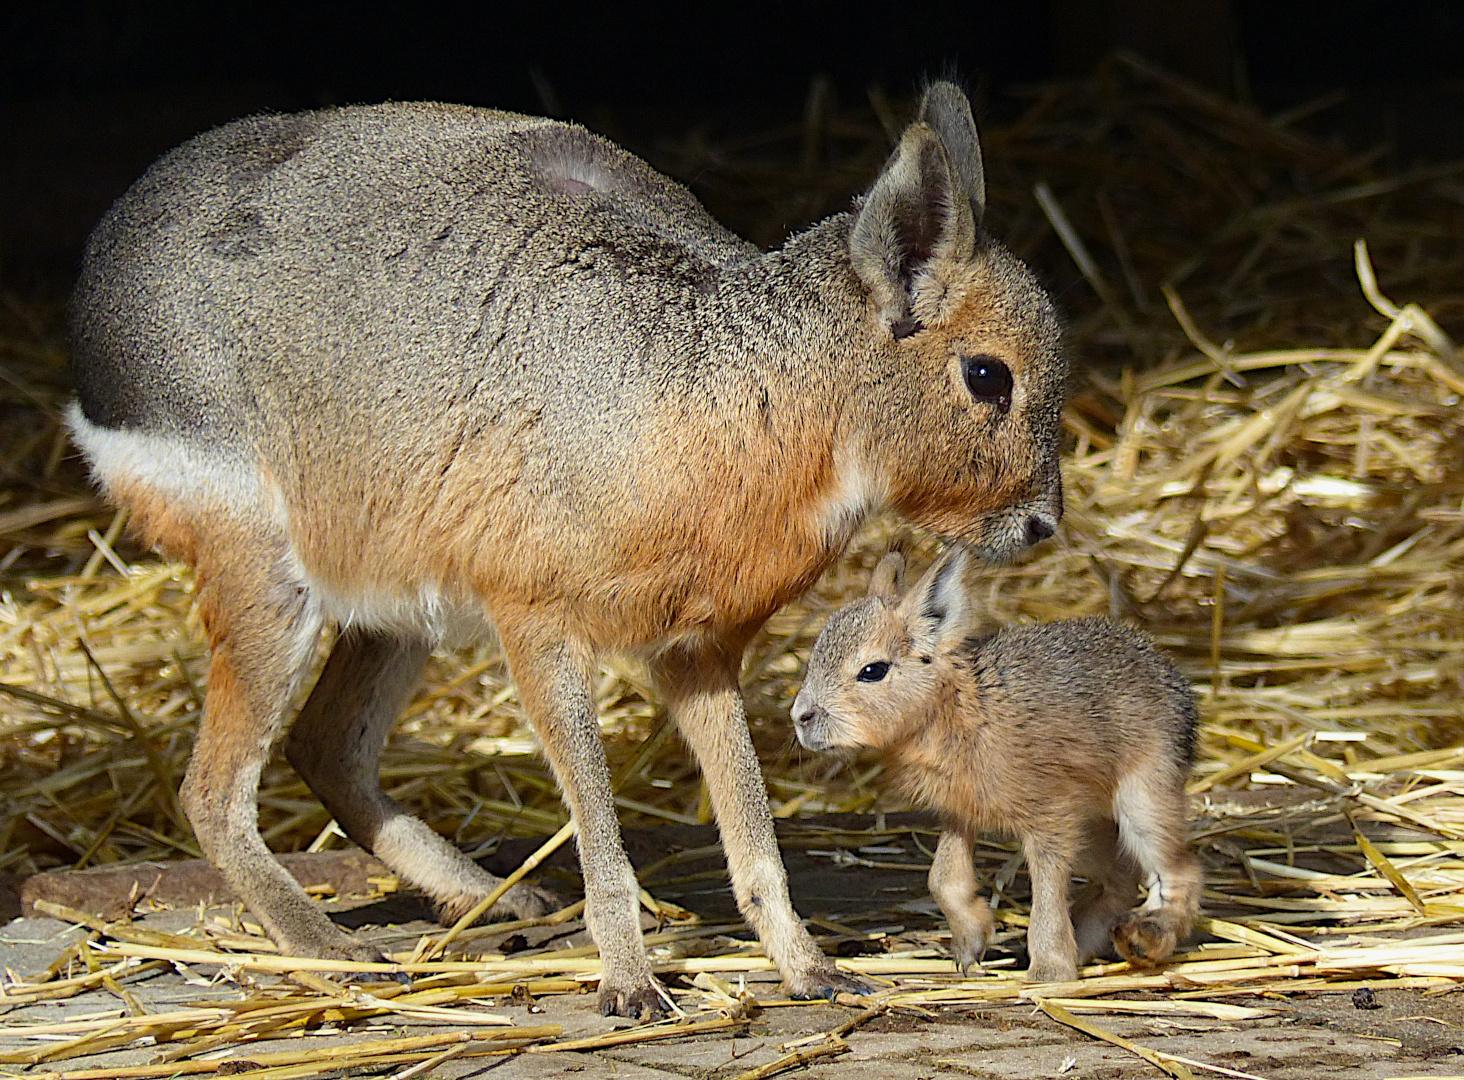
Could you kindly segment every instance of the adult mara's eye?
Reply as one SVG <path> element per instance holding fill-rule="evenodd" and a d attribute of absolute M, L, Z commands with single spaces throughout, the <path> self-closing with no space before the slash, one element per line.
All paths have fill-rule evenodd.
<path fill-rule="evenodd" d="M 962 357 L 963 373 L 968 390 L 976 400 L 992 403 L 1004 411 L 1010 407 L 1013 382 L 1013 377 L 1007 365 L 999 359 L 985 355 Z"/>
<path fill-rule="evenodd" d="M 877 682 L 882 680 L 886 675 L 890 667 L 890 663 L 881 661 L 868 664 L 861 669 L 857 676 L 857 680 L 863 682 Z"/>

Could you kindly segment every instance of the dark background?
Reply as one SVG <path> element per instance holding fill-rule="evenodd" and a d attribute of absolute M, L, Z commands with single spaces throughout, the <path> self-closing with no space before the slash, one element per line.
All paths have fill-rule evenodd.
<path fill-rule="evenodd" d="M 799 119 L 813 78 L 826 76 L 838 103 L 863 103 L 874 85 L 898 103 L 914 93 L 922 76 L 955 72 L 974 89 L 984 124 L 999 124 L 1017 112 L 1013 89 L 1048 80 L 1083 77 L 1113 47 L 1131 48 L 1229 97 L 1275 112 L 1337 87 L 1347 98 L 1307 121 L 1307 129 L 1364 149 L 1384 142 L 1392 165 L 1464 157 L 1464 3 L 1454 0 L 986 0 L 952 3 L 906 0 L 878 4 L 813 0 L 714 5 L 317 3 L 174 0 L 61 0 L 0 7 L 0 287 L 25 294 L 64 289 L 86 230 L 154 156 L 199 130 L 247 112 L 390 99 L 440 99 L 576 118 L 656 161 L 658 144 L 696 129 L 713 141 Z"/>

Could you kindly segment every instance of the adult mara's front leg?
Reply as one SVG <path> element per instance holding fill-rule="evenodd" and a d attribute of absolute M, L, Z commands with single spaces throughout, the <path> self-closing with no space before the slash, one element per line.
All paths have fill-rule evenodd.
<path fill-rule="evenodd" d="M 600 953 L 602 968 L 598 1005 L 602 1014 L 656 1019 L 666 1013 L 665 998 L 651 972 L 639 922 L 639 884 L 624 849 L 612 794 L 611 779 L 589 683 L 595 662 L 593 651 L 576 642 L 551 637 L 560 628 L 510 619 L 499 613 L 496 624 L 522 703 L 534 725 L 578 829 L 579 854 L 586 893 L 585 921 Z"/>
<path fill-rule="evenodd" d="M 741 651 L 709 649 L 694 653 L 678 648 L 662 654 L 652 666 L 655 678 L 679 727 L 695 753 L 707 783 L 720 830 L 739 909 L 760 938 L 767 956 L 778 966 L 790 995 L 797 998 L 832 997 L 839 992 L 870 993 L 869 985 L 842 972 L 817 947 L 791 905 L 785 868 L 780 857 L 760 766 L 751 741 L 737 681 Z"/>

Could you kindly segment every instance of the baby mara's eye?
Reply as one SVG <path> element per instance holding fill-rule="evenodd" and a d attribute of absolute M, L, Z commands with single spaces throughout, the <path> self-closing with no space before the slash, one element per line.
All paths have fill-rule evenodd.
<path fill-rule="evenodd" d="M 886 675 L 891 665 L 887 662 L 880 661 L 871 663 L 864 666 L 857 675 L 857 680 L 863 682 L 877 682 L 882 680 Z"/>
<path fill-rule="evenodd" d="M 1013 382 L 1011 371 L 1005 363 L 989 355 L 962 357 L 963 373 L 968 390 L 976 400 L 994 404 L 1004 412 L 1010 407 Z"/>

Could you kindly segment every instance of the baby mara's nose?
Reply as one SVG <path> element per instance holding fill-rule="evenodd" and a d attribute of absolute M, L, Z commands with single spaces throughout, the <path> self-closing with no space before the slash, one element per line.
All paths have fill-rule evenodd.
<path fill-rule="evenodd" d="M 806 749 L 817 751 L 828 749 L 830 744 L 823 724 L 819 722 L 822 718 L 822 711 L 815 705 L 796 702 L 792 714 L 796 736 L 800 744 Z"/>

